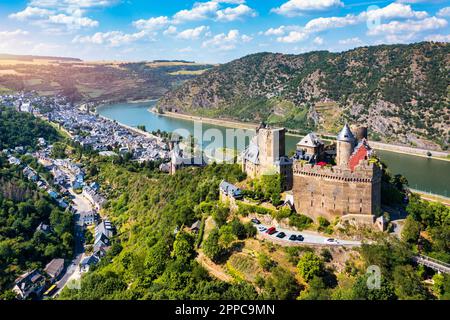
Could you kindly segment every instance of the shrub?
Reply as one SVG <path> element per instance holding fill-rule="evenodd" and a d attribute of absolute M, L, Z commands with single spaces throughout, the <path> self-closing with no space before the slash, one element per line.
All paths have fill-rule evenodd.
<path fill-rule="evenodd" d="M 308 228 L 312 223 L 313 222 L 312 219 L 304 215 L 298 214 L 294 214 L 289 217 L 289 225 L 292 226 L 296 227 L 298 230 L 302 230 Z"/>

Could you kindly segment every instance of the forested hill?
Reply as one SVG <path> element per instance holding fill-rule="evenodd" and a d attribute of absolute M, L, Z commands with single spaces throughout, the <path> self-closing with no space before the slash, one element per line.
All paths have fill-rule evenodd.
<path fill-rule="evenodd" d="M 393 140 L 424 147 L 424 140 L 431 140 L 444 147 L 448 144 L 450 64 L 449 43 L 439 43 L 423 42 L 409 45 L 384 45 L 360 48 L 340 53 L 320 51 L 296 55 L 269 53 L 253 54 L 214 68 L 165 95 L 159 104 L 161 108 L 206 116 L 231 118 L 246 121 L 264 120 L 272 124 L 283 125 L 293 129 L 305 128 L 334 133 L 343 122 L 368 124 L 374 139 Z"/>
<path fill-rule="evenodd" d="M 52 143 L 60 139 L 61 137 L 57 130 L 48 124 L 28 113 L 20 113 L 10 108 L 0 106 L 0 150 L 7 149 L 13 149 L 19 146 L 29 149 L 29 148 L 34 149 L 37 145 L 39 136 Z"/>

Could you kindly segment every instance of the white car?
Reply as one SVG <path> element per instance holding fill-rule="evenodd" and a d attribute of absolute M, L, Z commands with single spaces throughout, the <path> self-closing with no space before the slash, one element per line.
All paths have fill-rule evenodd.
<path fill-rule="evenodd" d="M 267 230 L 267 228 L 263 226 L 259 226 L 261 227 L 258 227 L 258 230 L 261 232 L 263 232 Z"/>
<path fill-rule="evenodd" d="M 327 238 L 326 240 L 325 238 L 325 243 L 332 244 L 338 244 L 338 241 L 336 239 L 332 238 Z"/>

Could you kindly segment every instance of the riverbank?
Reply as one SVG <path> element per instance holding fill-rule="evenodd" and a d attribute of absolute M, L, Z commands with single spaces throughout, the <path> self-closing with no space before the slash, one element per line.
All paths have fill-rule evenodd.
<path fill-rule="evenodd" d="M 117 121 L 118 125 L 119 125 L 139 135 L 142 135 L 148 138 L 155 139 L 159 142 L 163 141 L 162 140 L 162 138 L 154 135 L 153 134 L 143 130 L 139 129 L 135 127 L 129 126 L 125 124 L 118 122 Z M 109 121 L 114 121 L 110 119 L 101 115 L 99 115 L 99 118 Z"/>
<path fill-rule="evenodd" d="M 163 114 L 153 111 L 151 107 L 147 110 L 159 116 L 163 116 L 173 118 L 191 121 L 196 122 L 203 122 L 224 127 L 228 127 L 240 129 L 255 130 L 259 124 L 255 123 L 246 123 L 230 120 L 226 120 L 209 118 L 190 115 L 172 112 L 167 112 L 166 110 Z"/>
<path fill-rule="evenodd" d="M 433 202 L 438 202 L 450 207 L 450 198 L 443 196 L 435 194 L 432 194 L 418 190 L 413 189 L 409 189 L 414 193 L 419 194 L 422 199 Z"/>
<path fill-rule="evenodd" d="M 371 146 L 375 149 L 380 150 L 426 158 L 450 162 L 450 158 L 448 157 L 450 153 L 446 152 L 422 149 L 405 146 L 396 145 L 373 141 L 370 141 Z M 231 120 L 216 119 L 191 115 L 172 112 L 165 112 L 162 114 L 156 112 L 149 107 L 148 111 L 160 116 L 164 116 L 172 118 L 181 119 L 191 121 L 203 122 L 215 125 L 240 129 L 254 130 L 260 125 L 257 123 L 247 123 Z M 287 132 L 286 135 L 303 138 L 303 135 Z M 323 139 L 321 140 L 332 141 L 332 139 L 320 137 Z M 321 136 L 330 136 L 333 134 L 318 134 Z M 427 156 L 428 152 L 432 154 L 431 156 Z"/>

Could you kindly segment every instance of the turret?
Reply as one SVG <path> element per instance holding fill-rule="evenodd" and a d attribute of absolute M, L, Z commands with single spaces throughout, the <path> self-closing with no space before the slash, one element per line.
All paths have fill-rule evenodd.
<path fill-rule="evenodd" d="M 337 137 L 336 156 L 336 165 L 341 166 L 348 166 L 349 161 L 350 157 L 353 152 L 355 142 L 355 138 L 348 125 L 346 123 L 345 125 L 338 135 Z"/>

